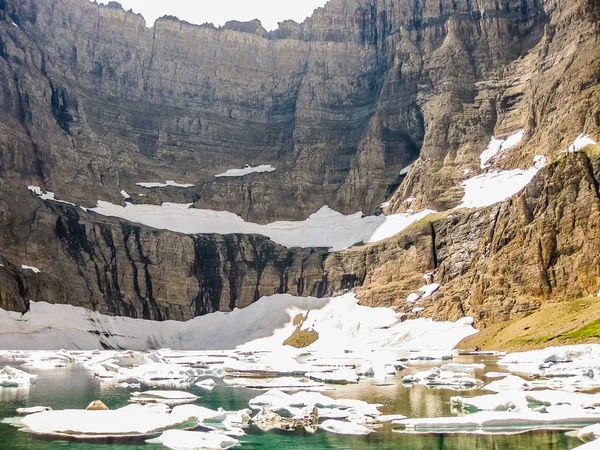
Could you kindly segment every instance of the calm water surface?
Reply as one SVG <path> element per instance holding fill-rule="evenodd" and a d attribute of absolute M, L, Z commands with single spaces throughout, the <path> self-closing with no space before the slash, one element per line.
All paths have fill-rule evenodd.
<path fill-rule="evenodd" d="M 482 449 L 505 450 L 570 450 L 582 444 L 578 439 L 571 438 L 560 432 L 537 432 L 509 436 L 503 435 L 419 435 L 395 433 L 387 426 L 381 430 L 366 437 L 348 437 L 319 432 L 313 435 L 303 433 L 287 434 L 274 432 L 263 433 L 256 429 L 250 429 L 247 436 L 241 437 L 242 449 L 255 450 L 288 449 L 362 449 L 468 450 Z M 32 406 L 51 406 L 55 409 L 84 408 L 93 400 L 100 399 L 112 409 L 127 405 L 132 390 L 99 383 L 80 366 L 67 369 L 47 371 L 26 370 L 40 375 L 36 384 L 29 389 L 0 388 L 0 418 L 14 417 L 16 408 Z M 339 398 L 355 398 L 386 405 L 381 410 L 387 414 L 403 414 L 410 417 L 430 417 L 450 415 L 449 398 L 454 395 L 476 396 L 482 391 L 467 391 L 462 394 L 447 390 L 434 390 L 419 386 L 408 388 L 402 385 L 398 377 L 388 385 L 378 385 L 371 382 L 338 387 L 335 391 L 322 392 L 326 395 Z M 118 443 L 89 443 L 42 440 L 6 424 L 0 424 L 0 450 L 53 450 L 62 449 L 85 450 L 145 450 L 164 449 L 164 447 L 140 442 Z M 201 397 L 198 403 L 203 406 L 215 409 L 221 407 L 231 411 L 247 408 L 249 399 L 259 395 L 261 391 L 229 387 L 221 383 L 210 392 L 192 387 L 189 391 Z M 0 368 L 7 364 L 18 367 L 19 363 L 0 360 Z M 490 364 L 485 371 L 498 369 Z M 464 358 L 461 362 L 474 362 Z M 418 367 L 423 371 L 427 366 Z M 482 376 L 483 370 L 476 375 Z"/>

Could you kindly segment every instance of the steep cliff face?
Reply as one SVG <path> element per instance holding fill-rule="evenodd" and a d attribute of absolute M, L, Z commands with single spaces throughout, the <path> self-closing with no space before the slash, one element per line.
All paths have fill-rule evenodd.
<path fill-rule="evenodd" d="M 4 231 L 0 239 L 2 250 L 0 273 L 0 308 L 25 312 L 30 299 L 86 307 L 107 314 L 159 320 L 185 320 L 214 311 L 226 311 L 247 306 L 261 297 L 285 292 L 297 295 L 322 296 L 325 286 L 323 263 L 326 254 L 324 250 L 286 249 L 261 236 L 245 235 L 185 235 L 154 230 L 85 213 L 81 209 L 60 203 L 44 202 L 26 193 L 14 197 L 2 188 L 0 199 L 0 222 Z"/>
<path fill-rule="evenodd" d="M 1 99 L 3 116 L 2 169 L 5 177 L 16 176 L 47 185 L 62 198 L 91 205 L 99 198 L 118 201 L 121 187 L 130 193 L 143 192 L 135 182 L 174 179 L 198 185 L 184 193 L 160 192 L 160 199 L 184 198 L 203 207 L 231 210 L 250 220 L 264 222 L 279 219 L 303 219 L 326 203 L 340 212 L 373 212 L 397 183 L 400 170 L 418 157 L 423 146 L 423 164 L 444 168 L 446 159 L 467 145 L 465 161 L 471 164 L 476 157 L 470 146 L 484 145 L 495 125 L 497 86 L 481 89 L 481 82 L 491 83 L 502 76 L 506 66 L 522 56 L 540 40 L 549 17 L 539 1 L 401 1 L 333 0 L 302 25 L 282 24 L 282 29 L 267 36 L 256 24 L 230 24 L 218 30 L 208 26 L 194 26 L 166 17 L 148 29 L 141 16 L 126 12 L 114 4 L 106 7 L 79 0 L 4 0 L 0 28 L 2 77 L 7 80 Z M 247 163 L 276 165 L 277 172 L 238 179 L 215 180 L 214 175 Z M 429 189 L 423 200 L 434 202 L 441 194 Z M 451 180 L 445 176 L 437 189 L 445 189 Z"/>
<path fill-rule="evenodd" d="M 448 211 L 460 202 L 463 178 L 481 172 L 479 156 L 493 135 L 502 137 L 525 128 L 523 143 L 493 160 L 494 168 L 528 167 L 536 153 L 555 159 L 581 131 L 600 138 L 600 25 L 600 6 L 592 0 L 332 0 L 302 24 L 287 21 L 269 34 L 256 22 L 197 27 L 167 16 L 148 29 L 142 17 L 112 4 L 105 7 L 83 0 L 0 0 L 0 264 L 0 307 L 24 311 L 30 299 L 84 306 L 111 314 L 158 319 L 187 319 L 196 315 L 246 306 L 260 297 L 278 292 L 320 296 L 354 288 L 365 305 L 397 305 L 411 315 L 414 307 L 405 297 L 423 284 L 423 274 L 432 271 L 445 288 L 423 304 L 426 316 L 453 318 L 472 313 L 483 324 L 535 308 L 540 302 L 592 293 L 598 283 L 596 212 L 598 171 L 596 159 L 577 154 L 547 169 L 519 197 L 506 203 L 475 211 Z M 189 236 L 155 230 L 85 213 L 75 207 L 37 200 L 25 190 L 28 184 L 43 185 L 62 199 L 90 207 L 98 200 L 123 201 L 120 191 L 125 188 L 134 203 L 188 202 L 202 208 L 231 211 L 252 222 L 304 219 L 325 204 L 343 213 L 374 212 L 387 199 L 387 213 L 405 210 L 410 196 L 413 209 L 433 208 L 444 212 L 387 241 L 328 255 L 323 249 L 286 249 L 258 236 Z M 215 178 L 217 174 L 245 165 L 271 164 L 278 170 L 235 178 Z M 193 188 L 144 189 L 135 183 L 169 180 L 194 184 Z M 40 268 L 39 275 L 20 266 L 30 264 Z M 414 161 L 407 176 L 399 173 Z"/>

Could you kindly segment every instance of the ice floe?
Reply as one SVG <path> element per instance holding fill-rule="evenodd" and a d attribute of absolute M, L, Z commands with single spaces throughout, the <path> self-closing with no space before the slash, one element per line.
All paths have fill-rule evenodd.
<path fill-rule="evenodd" d="M 39 375 L 30 374 L 21 370 L 14 368 L 10 366 L 5 366 L 0 373 L 0 387 L 19 387 L 28 386 L 36 381 Z"/>
<path fill-rule="evenodd" d="M 230 169 L 223 173 L 214 176 L 218 178 L 227 177 L 242 177 L 249 174 L 254 173 L 268 173 L 276 171 L 276 168 L 270 165 L 265 165 L 253 166 L 247 165 L 243 168 L 239 169 Z"/>
<path fill-rule="evenodd" d="M 161 434 L 158 438 L 150 440 L 147 442 L 161 444 L 166 447 L 173 450 L 216 450 L 227 449 L 236 446 L 239 442 L 238 440 L 218 433 L 210 432 L 208 433 L 204 432 L 180 430 L 167 430 Z"/>
<path fill-rule="evenodd" d="M 94 438 L 142 436 L 153 435 L 174 427 L 189 423 L 195 418 L 163 412 L 157 412 L 155 408 L 138 405 L 131 405 L 115 410 L 92 411 L 82 410 L 66 410 L 48 411 L 26 416 L 21 421 L 27 430 L 36 434 L 60 436 L 76 438 Z"/>
<path fill-rule="evenodd" d="M 429 370 L 415 373 L 416 374 L 407 375 L 402 378 L 402 382 L 408 384 L 421 384 L 430 387 L 446 387 L 454 389 L 470 389 L 482 387 L 483 383 L 481 380 L 474 378 L 465 373 L 455 372 L 447 370 L 442 370 L 438 367 L 434 367 Z"/>
<path fill-rule="evenodd" d="M 320 426 L 320 428 L 331 433 L 337 434 L 350 435 L 365 435 L 370 434 L 372 430 L 359 424 L 337 420 L 330 419 L 323 422 Z"/>
<path fill-rule="evenodd" d="M 491 433 L 524 432 L 538 429 L 553 430 L 561 430 L 580 427 L 589 424 L 597 423 L 600 419 L 600 415 L 583 412 L 561 411 L 550 413 L 526 412 L 492 412 L 484 411 L 456 417 L 406 419 L 392 422 L 397 428 L 393 431 L 425 433 Z"/>
<path fill-rule="evenodd" d="M 34 406 L 36 407 L 32 407 L 20 408 L 16 409 L 17 414 L 25 416 L 25 415 L 36 414 L 41 412 L 50 411 L 52 410 L 52 408 L 47 406 Z"/>
<path fill-rule="evenodd" d="M 132 394 L 131 402 L 137 403 L 142 405 L 147 404 L 158 403 L 173 406 L 196 402 L 195 401 L 200 397 L 190 393 L 181 391 L 162 391 L 157 390 L 153 391 L 137 392 Z"/>

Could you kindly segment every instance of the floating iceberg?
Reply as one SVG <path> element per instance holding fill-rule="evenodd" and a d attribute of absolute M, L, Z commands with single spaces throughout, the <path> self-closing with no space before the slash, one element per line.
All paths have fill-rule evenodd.
<path fill-rule="evenodd" d="M 218 450 L 227 449 L 236 446 L 240 441 L 222 434 L 212 432 L 208 433 L 203 432 L 179 430 L 169 430 L 162 433 L 158 438 L 146 442 L 161 444 L 173 450 Z"/>

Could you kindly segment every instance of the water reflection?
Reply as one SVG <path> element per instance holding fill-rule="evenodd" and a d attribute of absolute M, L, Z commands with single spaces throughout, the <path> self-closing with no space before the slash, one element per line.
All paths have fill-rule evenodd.
<path fill-rule="evenodd" d="M 393 432 L 389 423 L 379 431 L 365 437 L 340 436 L 322 432 L 312 435 L 307 434 L 263 433 L 255 429 L 251 430 L 251 434 L 242 438 L 242 449 L 258 450 L 355 449 L 378 450 L 477 450 L 482 449 L 505 450 L 570 450 L 582 444 L 579 440 L 571 438 L 560 432 L 539 432 L 516 435 L 418 435 Z M 15 408 L 30 406 L 51 406 L 55 409 L 84 408 L 93 400 L 100 399 L 112 409 L 127 405 L 133 389 L 126 388 L 114 383 L 106 383 L 94 378 L 82 367 L 76 366 L 65 370 L 47 371 L 30 371 L 40 375 L 36 384 L 28 388 L 0 388 L 0 419 L 15 416 Z M 437 417 L 451 414 L 449 399 L 457 392 L 444 389 L 429 389 L 423 386 L 406 387 L 401 382 L 401 377 L 389 379 L 390 383 L 382 386 L 376 381 L 365 382 L 355 385 L 340 386 L 323 394 L 336 398 L 354 398 L 385 405 L 381 410 L 387 414 L 401 414 L 413 417 Z M 156 450 L 164 447 L 142 443 L 122 445 L 109 445 L 42 441 L 5 424 L 0 424 L 0 450 L 55 450 L 68 448 L 75 450 Z M 192 386 L 187 390 L 200 397 L 199 404 L 214 409 L 239 410 L 247 407 L 248 401 L 262 392 L 245 388 L 233 388 L 224 384 L 222 380 L 216 379 L 217 384 L 211 392 Z M 479 395 L 481 391 L 469 391 L 466 395 Z M 411 370 L 424 370 L 427 366 L 421 365 Z"/>

